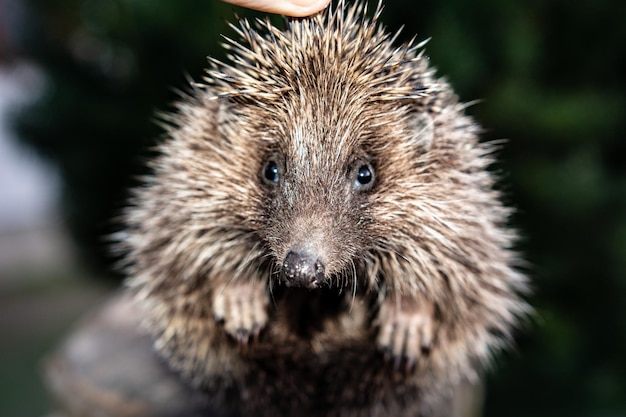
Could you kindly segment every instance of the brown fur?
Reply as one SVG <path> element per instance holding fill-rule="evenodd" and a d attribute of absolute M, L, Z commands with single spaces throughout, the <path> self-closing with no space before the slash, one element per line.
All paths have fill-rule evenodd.
<path fill-rule="evenodd" d="M 492 352 L 509 343 L 511 331 L 527 308 L 518 295 L 525 290 L 525 278 L 514 269 L 516 254 L 510 250 L 516 235 L 505 225 L 510 211 L 502 205 L 491 171 L 493 145 L 478 142 L 479 127 L 467 115 L 448 84 L 435 76 L 417 45 L 393 46 L 393 37 L 377 24 L 380 7 L 369 21 L 360 3 L 348 7 L 343 2 L 311 18 L 291 20 L 284 31 L 262 21 L 255 30 L 244 20 L 237 29 L 241 42 L 230 41 L 232 65 L 214 62 L 205 81 L 178 105 L 178 113 L 169 116 L 168 137 L 160 147 L 162 155 L 153 162 L 154 173 L 137 192 L 128 212 L 121 246 L 128 254 L 129 284 L 144 305 L 147 322 L 156 339 L 156 348 L 185 379 L 208 392 L 215 404 L 232 415 L 279 416 L 304 415 L 371 416 L 428 414 L 450 387 L 477 374 L 488 362 Z M 294 247 L 316 254 L 325 267 L 324 284 L 315 290 L 281 286 L 281 263 Z M 369 163 L 375 174 L 373 188 L 364 190 L 355 186 L 355 171 Z M 272 186 L 262 179 L 266 161 L 277 160 L 280 180 Z"/>

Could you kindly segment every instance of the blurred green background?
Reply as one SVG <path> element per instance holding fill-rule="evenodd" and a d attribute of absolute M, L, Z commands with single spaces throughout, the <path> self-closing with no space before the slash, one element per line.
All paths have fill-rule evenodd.
<path fill-rule="evenodd" d="M 546 1 L 530 0 L 388 0 L 381 20 L 393 31 L 405 24 L 400 40 L 432 38 L 425 49 L 441 75 L 448 77 L 463 101 L 482 99 L 469 110 L 486 129 L 484 139 L 507 139 L 498 164 L 508 202 L 519 209 L 513 221 L 524 237 L 519 246 L 528 262 L 535 292 L 531 301 L 538 315 L 519 337 L 517 349 L 499 357 L 488 379 L 485 416 L 626 416 L 626 138 L 626 2 L 615 0 Z M 53 164 L 61 175 L 62 216 L 78 251 L 78 267 L 54 272 L 60 279 L 37 278 L 32 284 L 0 292 L 0 400 L 0 416 L 40 416 L 50 407 L 36 376 L 39 356 L 56 344 L 73 319 L 120 281 L 112 272 L 103 237 L 114 229 L 110 220 L 118 212 L 154 141 L 162 133 L 154 122 L 156 110 L 169 110 L 177 88 L 186 89 L 186 77 L 201 79 L 207 55 L 223 58 L 219 33 L 233 34 L 225 22 L 233 19 L 233 10 L 246 17 L 253 13 L 213 0 L 0 0 L 0 10 L 14 10 L 5 35 L 5 60 L 28 59 L 45 73 L 45 89 L 36 102 L 12 112 L 11 124 L 19 139 Z M 50 298 L 65 306 L 72 299 L 74 308 L 49 326 L 43 321 Z"/>

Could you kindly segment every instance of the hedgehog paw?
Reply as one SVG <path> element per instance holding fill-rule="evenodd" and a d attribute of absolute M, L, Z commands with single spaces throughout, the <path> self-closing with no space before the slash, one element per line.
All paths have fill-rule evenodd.
<path fill-rule="evenodd" d="M 402 367 L 408 372 L 414 368 L 419 358 L 431 350 L 433 339 L 433 323 L 434 307 L 431 302 L 407 297 L 401 297 L 397 299 L 387 299 L 381 306 L 376 323 L 379 327 L 377 342 L 386 359 L 393 362 L 394 368 L 398 369 Z"/>
<path fill-rule="evenodd" d="M 236 283 L 228 283 L 230 284 L 216 290 L 213 297 L 213 312 L 216 320 L 223 323 L 225 331 L 242 345 L 247 345 L 250 339 L 256 339 L 260 332 L 265 327 L 267 320 L 267 311 L 268 299 L 265 291 L 265 287 L 259 283 L 252 283 L 246 284 Z"/>

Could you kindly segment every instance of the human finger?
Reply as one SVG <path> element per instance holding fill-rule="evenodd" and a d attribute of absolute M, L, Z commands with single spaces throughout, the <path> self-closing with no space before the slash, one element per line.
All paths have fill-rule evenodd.
<path fill-rule="evenodd" d="M 265 12 L 287 15 L 287 16 L 302 17 L 314 14 L 327 6 L 330 0 L 224 0 L 225 2 L 240 6 Z"/>

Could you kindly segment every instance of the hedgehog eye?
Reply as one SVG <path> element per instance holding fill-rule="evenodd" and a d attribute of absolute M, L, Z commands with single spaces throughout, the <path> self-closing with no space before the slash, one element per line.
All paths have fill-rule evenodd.
<path fill-rule="evenodd" d="M 267 184 L 274 185 L 278 183 L 279 179 L 279 168 L 277 163 L 273 160 L 268 160 L 263 169 L 263 179 Z"/>
<path fill-rule="evenodd" d="M 365 163 L 358 166 L 358 168 L 356 172 L 356 176 L 354 184 L 355 188 L 360 191 L 365 191 L 369 190 L 373 187 L 375 179 L 375 175 L 374 170 L 369 163 Z"/>

